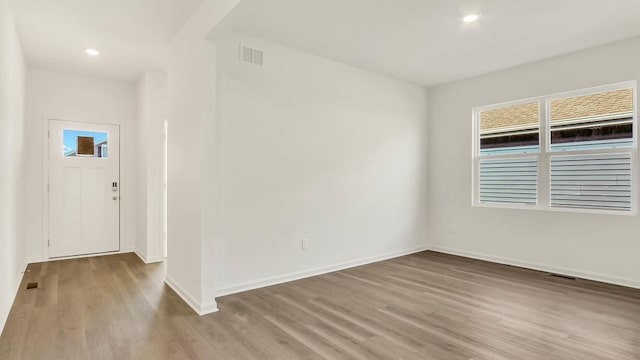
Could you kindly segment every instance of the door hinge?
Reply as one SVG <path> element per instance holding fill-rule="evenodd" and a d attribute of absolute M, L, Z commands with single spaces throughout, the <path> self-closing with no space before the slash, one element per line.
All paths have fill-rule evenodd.
<path fill-rule="evenodd" d="M 50 191 L 50 186 L 48 183 L 47 188 L 47 193 L 51 192 Z"/>
<path fill-rule="evenodd" d="M 48 130 L 48 138 L 50 138 L 50 130 Z"/>
<path fill-rule="evenodd" d="M 48 247 L 50 247 L 50 239 L 48 239 Z"/>

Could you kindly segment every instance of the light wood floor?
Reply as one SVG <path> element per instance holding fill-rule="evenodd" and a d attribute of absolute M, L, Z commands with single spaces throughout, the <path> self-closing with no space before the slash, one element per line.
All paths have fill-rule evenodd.
<path fill-rule="evenodd" d="M 199 317 L 163 283 L 164 265 L 145 265 L 133 254 L 109 256 L 30 265 L 23 282 L 39 281 L 41 289 L 20 291 L 0 340 L 0 359 L 336 359 L 640 359 L 640 291 L 581 280 L 575 281 L 551 277 L 543 273 L 429 252 L 425 252 L 375 264 L 226 297 L 219 299 L 220 313 Z"/>

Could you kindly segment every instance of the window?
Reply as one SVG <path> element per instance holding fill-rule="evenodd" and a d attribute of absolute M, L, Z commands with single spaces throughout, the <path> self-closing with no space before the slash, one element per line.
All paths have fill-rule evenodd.
<path fill-rule="evenodd" d="M 474 206 L 522 207 L 540 209 L 583 211 L 632 214 L 636 212 L 636 111 L 635 107 L 636 89 L 635 82 L 613 85 L 474 109 Z"/>
<path fill-rule="evenodd" d="M 108 154 L 108 134 L 105 132 L 97 132 L 63 129 L 63 155 L 66 157 L 84 157 L 107 158 Z"/>

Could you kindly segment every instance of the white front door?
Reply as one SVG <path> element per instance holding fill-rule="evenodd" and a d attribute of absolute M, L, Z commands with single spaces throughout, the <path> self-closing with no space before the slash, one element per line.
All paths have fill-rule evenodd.
<path fill-rule="evenodd" d="M 49 120 L 49 257 L 52 258 L 120 251 L 119 230 L 119 213 L 120 191 L 119 166 L 119 126 L 113 125 L 84 123 L 56 120 Z"/>

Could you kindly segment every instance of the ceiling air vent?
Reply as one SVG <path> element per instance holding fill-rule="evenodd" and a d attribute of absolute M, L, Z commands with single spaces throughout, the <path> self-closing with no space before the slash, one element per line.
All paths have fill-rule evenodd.
<path fill-rule="evenodd" d="M 241 46 L 240 57 L 241 62 L 246 63 L 250 63 L 258 65 L 263 65 L 263 51 L 258 50 L 245 46 Z"/>

